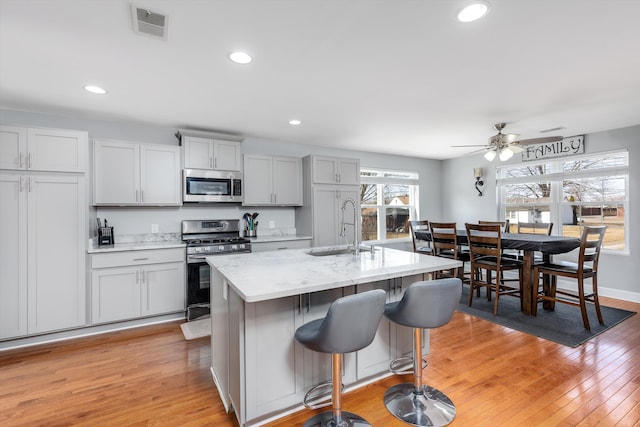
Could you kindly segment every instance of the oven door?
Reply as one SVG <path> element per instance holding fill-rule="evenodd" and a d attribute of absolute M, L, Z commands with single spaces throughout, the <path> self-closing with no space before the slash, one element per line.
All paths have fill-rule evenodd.
<path fill-rule="evenodd" d="M 203 258 L 187 259 L 187 320 L 191 320 L 204 315 L 209 314 L 210 300 L 210 267 Z"/>

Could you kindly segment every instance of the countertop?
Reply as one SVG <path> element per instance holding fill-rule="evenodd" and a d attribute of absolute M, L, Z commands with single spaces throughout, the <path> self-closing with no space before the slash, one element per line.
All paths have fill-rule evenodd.
<path fill-rule="evenodd" d="M 179 248 L 183 248 L 187 246 L 181 240 L 174 240 L 172 241 L 163 241 L 141 242 L 117 243 L 113 245 L 105 246 L 90 245 L 87 251 L 89 254 L 115 252 L 121 251 L 144 250 L 160 249 Z"/>
<path fill-rule="evenodd" d="M 345 246 L 305 249 L 294 249 L 246 254 L 238 254 L 206 257 L 207 262 L 227 279 L 228 284 L 245 302 L 256 302 L 382 280 L 463 266 L 460 261 L 453 260 L 393 249 L 376 247 L 373 259 L 370 252 L 363 252 L 356 256 L 352 254 L 324 256 L 311 256 L 308 252 L 329 249 L 347 248 Z"/>
<path fill-rule="evenodd" d="M 253 243 L 262 243 L 275 242 L 286 241 L 307 240 L 311 240 L 312 236 L 288 235 L 259 235 L 255 237 L 247 238 Z"/>

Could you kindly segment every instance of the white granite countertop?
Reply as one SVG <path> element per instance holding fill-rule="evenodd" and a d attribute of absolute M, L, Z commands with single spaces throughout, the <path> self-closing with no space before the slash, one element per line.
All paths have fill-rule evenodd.
<path fill-rule="evenodd" d="M 227 279 L 228 284 L 247 302 L 255 302 L 348 286 L 416 274 L 430 272 L 462 266 L 462 262 L 454 260 L 376 246 L 373 259 L 370 252 L 363 252 L 356 256 L 351 254 L 324 256 L 311 256 L 309 252 L 325 249 L 346 248 L 346 246 L 328 248 L 297 249 L 207 257 L 207 262 Z"/>
<path fill-rule="evenodd" d="M 92 239 L 89 242 L 87 251 L 89 254 L 96 253 L 116 252 L 120 251 L 143 250 L 158 249 L 181 248 L 187 247 L 182 241 L 180 233 L 168 233 L 166 234 L 151 234 L 129 235 L 116 235 L 115 238 L 116 243 L 113 245 L 101 246 L 97 245 L 96 240 Z"/>
<path fill-rule="evenodd" d="M 252 237 L 248 239 L 253 243 L 261 243 L 276 242 L 285 241 L 306 240 L 310 240 L 314 237 L 310 236 L 288 235 L 259 235 L 254 238 Z"/>

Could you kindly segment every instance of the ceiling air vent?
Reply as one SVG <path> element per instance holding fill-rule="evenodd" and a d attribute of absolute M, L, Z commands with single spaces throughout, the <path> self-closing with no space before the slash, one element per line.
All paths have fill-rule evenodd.
<path fill-rule="evenodd" d="M 168 19 L 166 16 L 142 7 L 137 6 L 132 4 L 133 29 L 136 33 L 148 35 L 156 38 L 165 39 L 167 38 L 167 23 Z"/>
<path fill-rule="evenodd" d="M 557 127 L 551 128 L 549 129 L 541 130 L 538 132 L 543 133 L 554 132 L 565 129 L 565 127 L 561 126 Z"/>

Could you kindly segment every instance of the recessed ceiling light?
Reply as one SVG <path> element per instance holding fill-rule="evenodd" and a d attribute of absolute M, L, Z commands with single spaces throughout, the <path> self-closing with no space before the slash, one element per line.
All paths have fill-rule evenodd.
<path fill-rule="evenodd" d="M 251 62 L 253 58 L 246 53 L 242 52 L 234 52 L 230 54 L 229 58 L 234 62 L 240 64 L 247 64 Z"/>
<path fill-rule="evenodd" d="M 107 92 L 106 90 L 100 87 L 92 85 L 86 85 L 88 86 L 84 86 L 84 89 L 89 92 L 96 94 L 106 94 Z"/>
<path fill-rule="evenodd" d="M 301 121 L 296 119 L 293 119 L 289 121 L 289 124 L 292 125 L 296 126 L 301 124 L 302 123 Z"/>
<path fill-rule="evenodd" d="M 458 14 L 458 20 L 462 22 L 471 22 L 481 18 L 487 14 L 489 10 L 489 3 L 482 1 L 477 1 L 470 4 L 463 8 Z"/>

